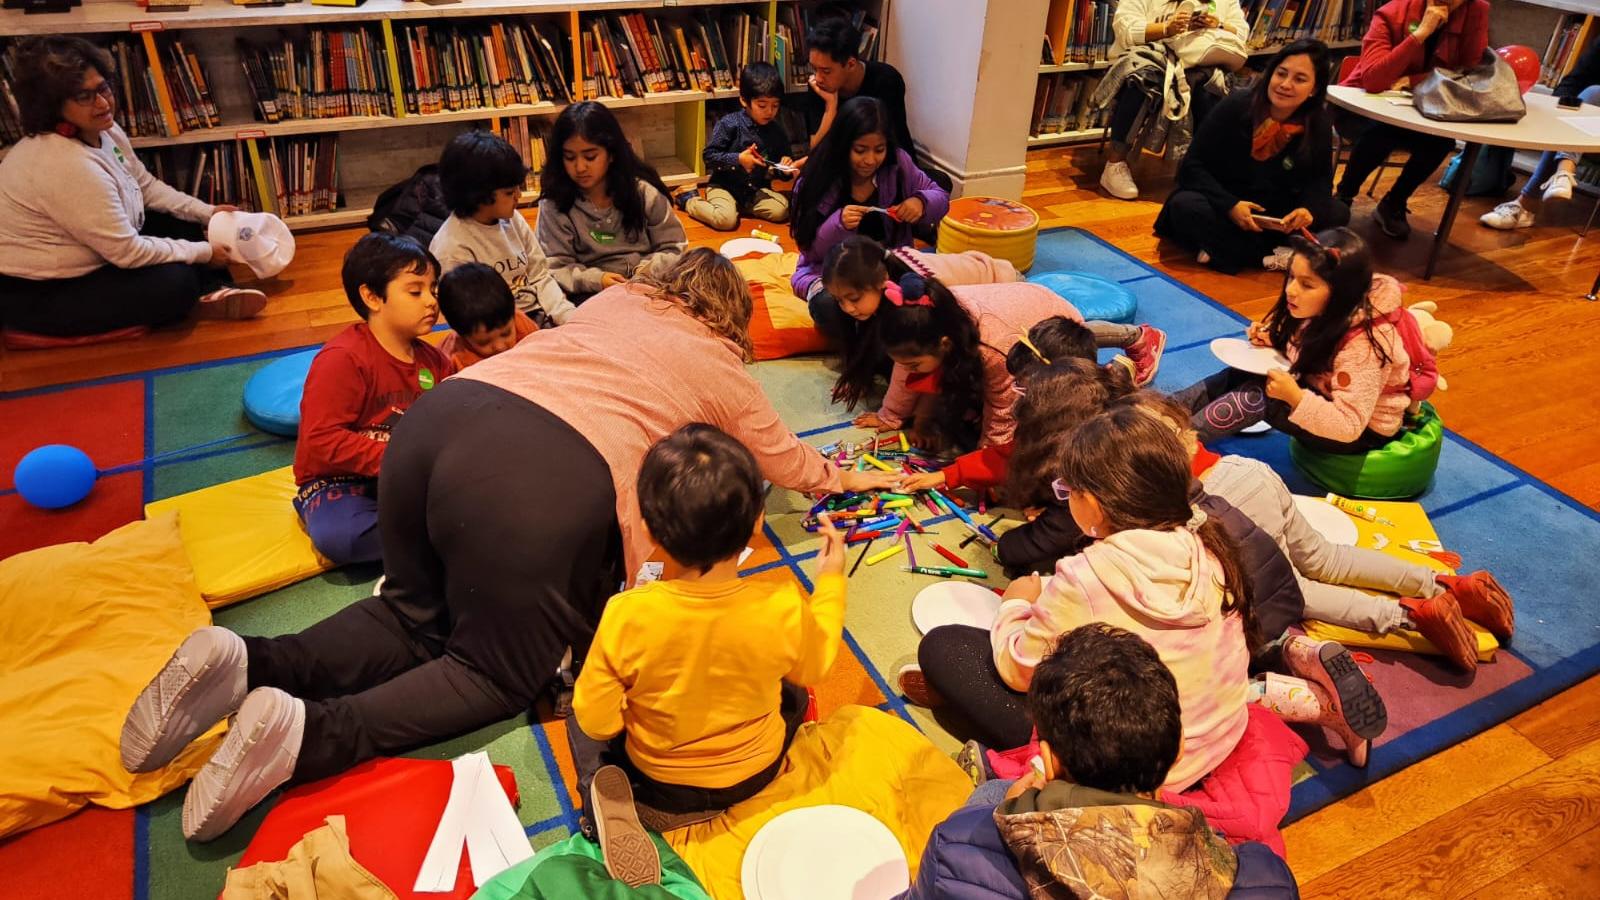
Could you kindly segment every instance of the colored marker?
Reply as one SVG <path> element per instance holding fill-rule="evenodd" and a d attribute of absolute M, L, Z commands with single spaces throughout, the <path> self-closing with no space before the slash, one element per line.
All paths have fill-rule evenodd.
<path fill-rule="evenodd" d="M 869 538 L 865 546 L 848 573 L 847 577 L 853 576 L 870 550 L 873 542 L 874 538 Z"/>
<path fill-rule="evenodd" d="M 943 496 L 939 491 L 930 489 L 930 493 L 969 528 L 976 533 L 982 534 L 981 530 L 966 511 Z"/>
<path fill-rule="evenodd" d="M 899 432 L 899 444 L 901 452 L 905 453 L 909 453 L 910 447 L 904 432 Z"/>
<path fill-rule="evenodd" d="M 882 504 L 882 508 L 886 510 L 901 509 L 911 507 L 914 502 L 910 497 L 904 499 L 892 500 Z"/>
<path fill-rule="evenodd" d="M 897 470 L 882 461 L 870 453 L 862 453 L 862 459 L 869 464 L 881 470 L 897 474 Z"/>
<path fill-rule="evenodd" d="M 895 543 L 894 545 L 866 559 L 869 566 L 874 565 L 895 555 L 905 550 L 905 547 L 899 543 Z"/>
<path fill-rule="evenodd" d="M 965 568 L 968 564 L 964 559 L 937 543 L 933 543 L 933 549 L 942 556 L 957 566 Z"/>
<path fill-rule="evenodd" d="M 959 577 L 986 578 L 988 573 L 981 569 L 947 566 L 936 567 L 916 566 L 903 566 L 901 570 L 920 574 L 931 575 L 941 577 Z"/>
<path fill-rule="evenodd" d="M 911 540 L 911 534 L 903 531 L 902 536 L 908 559 L 912 566 L 916 566 L 916 560 Z"/>

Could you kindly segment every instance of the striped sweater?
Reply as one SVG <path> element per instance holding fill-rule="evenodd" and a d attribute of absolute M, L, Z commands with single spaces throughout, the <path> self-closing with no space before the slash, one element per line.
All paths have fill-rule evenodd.
<path fill-rule="evenodd" d="M 1152 645 L 1176 678 L 1182 710 L 1183 751 L 1170 771 L 1164 789 L 1184 791 L 1217 766 L 1236 746 L 1247 725 L 1247 689 L 1249 656 L 1240 615 L 1223 615 L 1224 596 L 1220 566 L 1194 533 L 1181 529 L 1171 531 L 1131 530 L 1116 533 L 1061 561 L 1034 601 L 1013 597 L 1002 604 L 991 629 L 995 665 L 1006 684 L 1017 690 L 1027 690 L 1035 668 L 1060 635 L 1091 622 L 1106 622 L 1138 634 Z"/>
<path fill-rule="evenodd" d="M 611 288 L 586 301 L 561 328 L 538 330 L 510 350 L 475 364 L 457 377 L 478 380 L 517 394 L 563 419 L 593 445 L 611 469 L 630 582 L 654 548 L 640 516 L 635 486 L 643 456 L 654 443 L 686 424 L 699 421 L 716 426 L 742 442 L 754 454 L 764 476 L 777 485 L 803 492 L 840 489 L 839 471 L 814 449 L 801 442 L 786 426 L 744 364 L 736 344 L 716 334 L 674 302 L 655 298 L 650 290 L 634 283 Z"/>

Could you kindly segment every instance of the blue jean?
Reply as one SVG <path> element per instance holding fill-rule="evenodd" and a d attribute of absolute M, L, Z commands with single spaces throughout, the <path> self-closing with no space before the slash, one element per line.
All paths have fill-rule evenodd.
<path fill-rule="evenodd" d="M 1532 196 L 1555 173 L 1558 163 L 1564 159 L 1577 160 L 1580 154 L 1568 151 L 1545 151 L 1530 174 L 1521 192 L 1523 196 Z M 1600 106 L 1600 85 L 1591 85 L 1579 93 L 1578 97 L 1585 104 Z"/>
<path fill-rule="evenodd" d="M 1004 800 L 1006 791 L 1013 785 L 1015 779 L 991 779 L 976 787 L 963 805 L 965 807 L 996 807 Z"/>
<path fill-rule="evenodd" d="M 382 561 L 382 549 L 378 526 L 377 480 L 331 483 L 303 500 L 295 499 L 295 507 L 317 551 L 337 565 Z"/>

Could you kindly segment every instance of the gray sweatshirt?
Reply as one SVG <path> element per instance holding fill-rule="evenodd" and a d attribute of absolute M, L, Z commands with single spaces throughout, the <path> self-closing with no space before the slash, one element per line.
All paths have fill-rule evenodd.
<path fill-rule="evenodd" d="M 509 285 L 515 297 L 517 309 L 537 321 L 542 318 L 534 313 L 540 309 L 559 325 L 564 323 L 576 309 L 568 300 L 553 275 L 531 227 L 520 213 L 514 213 L 510 218 L 488 225 L 457 215 L 451 215 L 434 235 L 429 247 L 445 273 L 466 262 L 481 262 L 494 268 Z"/>
<path fill-rule="evenodd" d="M 643 180 L 637 184 L 645 202 L 647 224 L 643 233 L 630 235 L 622 231 L 620 211 L 613 207 L 602 210 L 580 197 L 565 214 L 550 200 L 540 200 L 536 234 L 556 279 L 569 295 L 587 295 L 601 291 L 601 277 L 608 272 L 628 278 L 655 258 L 676 256 L 685 250 L 687 242 L 685 230 L 675 215 L 670 199 Z"/>
<path fill-rule="evenodd" d="M 0 266 L 0 274 L 39 280 L 69 278 L 86 274 L 108 263 L 127 270 L 170 262 L 205 263 L 212 257 L 209 243 L 142 236 L 146 208 L 204 225 L 215 212 L 215 208 L 156 179 L 138 160 L 123 130 L 117 125 L 101 135 L 100 147 L 92 148 L 78 140 L 51 133 L 26 137 L 10 149 L 0 164 Z"/>

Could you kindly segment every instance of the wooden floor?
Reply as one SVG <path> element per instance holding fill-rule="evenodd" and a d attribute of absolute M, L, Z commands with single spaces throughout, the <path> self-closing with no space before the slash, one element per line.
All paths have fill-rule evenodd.
<path fill-rule="evenodd" d="M 1600 897 L 1600 678 L 1595 679 L 1293 825 L 1287 832 L 1290 861 L 1307 897 L 1398 898 Z M 1486 201 L 1468 200 L 1433 282 L 1419 280 L 1432 229 L 1445 202 L 1443 193 L 1430 185 L 1413 198 L 1414 237 L 1401 245 L 1386 240 L 1369 224 L 1370 198 L 1358 199 L 1353 226 L 1374 242 L 1379 268 L 1408 284 L 1407 302 L 1438 300 L 1440 318 L 1456 328 L 1455 344 L 1440 361 L 1450 387 L 1434 400 L 1453 430 L 1592 507 L 1600 508 L 1600 396 L 1594 384 L 1600 365 L 1600 305 L 1581 300 L 1600 267 L 1600 230 L 1585 241 L 1577 238 L 1592 198 L 1554 208 L 1536 228 L 1502 234 L 1476 225 Z M 204 322 L 120 345 L 0 355 L 0 392 L 319 343 L 355 318 L 339 289 L 338 264 L 359 230 L 302 235 L 290 276 L 266 286 L 273 299 L 268 314 L 249 322 Z M 1282 279 L 1265 272 L 1236 277 L 1214 274 L 1150 233 L 1158 203 L 1110 200 L 1094 189 L 1101 162 L 1093 148 L 1061 148 L 1030 153 L 1025 200 L 1051 225 L 1083 227 L 1246 315 L 1260 316 L 1276 297 Z M 1168 169 L 1159 162 L 1140 162 L 1134 170 L 1147 196 L 1163 197 L 1171 185 Z M 722 237 L 691 223 L 690 239 L 717 245 Z"/>

